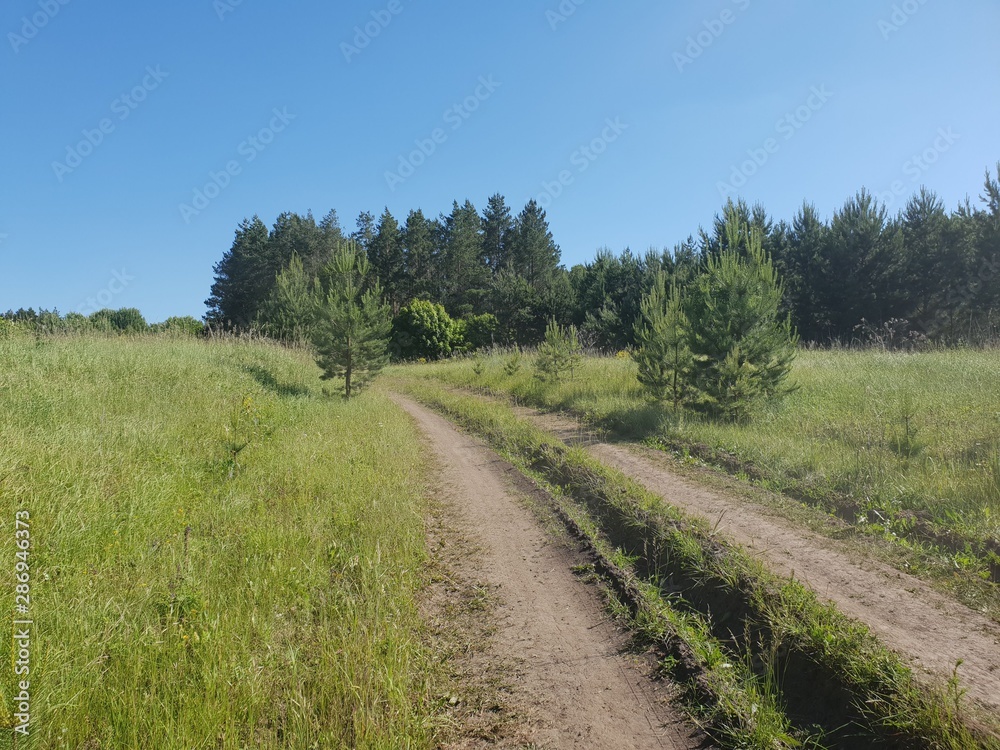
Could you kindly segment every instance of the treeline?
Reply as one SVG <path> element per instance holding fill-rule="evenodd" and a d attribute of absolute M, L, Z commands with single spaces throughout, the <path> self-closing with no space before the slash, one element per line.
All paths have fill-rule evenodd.
<path fill-rule="evenodd" d="M 104 309 L 96 311 L 88 316 L 77 312 L 71 312 L 63 315 L 56 310 L 21 308 L 15 311 L 9 310 L 0 316 L 0 330 L 16 330 L 48 334 L 74 334 L 95 333 L 122 334 L 163 333 L 176 333 L 190 335 L 201 335 L 205 330 L 205 324 L 191 316 L 171 317 L 162 322 L 149 324 L 137 308 Z"/>
<path fill-rule="evenodd" d="M 359 215 L 354 232 L 344 232 L 334 210 L 317 223 L 311 214 L 282 213 L 269 231 L 257 215 L 239 225 L 232 247 L 216 266 L 206 319 L 211 326 L 244 330 L 257 327 L 281 338 L 296 337 L 296 321 L 284 315 L 289 290 L 278 289 L 278 274 L 290 270 L 309 281 L 319 278 L 341 244 L 353 241 L 365 255 L 394 316 L 416 299 L 441 304 L 453 319 L 467 320 L 488 314 L 494 316 L 498 326 L 493 334 L 497 342 L 534 342 L 540 339 L 550 316 L 565 319 L 575 300 L 566 270 L 560 264 L 560 249 L 554 242 L 544 210 L 533 200 L 515 217 L 501 195 L 494 195 L 481 215 L 471 202 L 454 203 L 450 213 L 431 219 L 418 209 L 410 212 L 402 224 L 386 209 L 378 219 L 366 211 Z"/>
<path fill-rule="evenodd" d="M 863 189 L 825 221 L 808 202 L 790 220 L 775 221 L 762 206 L 730 201 L 710 226 L 669 250 L 650 250 L 643 254 L 600 250 L 593 261 L 566 269 L 542 208 L 532 200 L 515 216 L 501 194 L 492 196 L 481 213 L 467 200 L 434 219 L 412 209 L 402 223 L 387 209 L 377 218 L 363 211 L 351 232 L 344 231 L 334 210 L 317 223 L 311 215 L 281 214 L 270 231 L 257 216 L 239 225 L 232 247 L 217 264 L 206 319 L 212 327 L 241 330 L 260 328 L 280 338 L 296 337 L 295 320 L 288 320 L 287 306 L 274 305 L 278 275 L 296 264 L 304 280 L 317 279 L 339 245 L 353 240 L 365 254 L 394 316 L 416 299 L 439 304 L 456 320 L 471 320 L 497 344 L 535 344 L 543 338 L 548 321 L 577 326 L 584 345 L 609 350 L 633 346 L 641 302 L 662 270 L 670 283 L 685 285 L 728 246 L 724 218 L 731 214 L 758 234 L 784 284 L 783 307 L 804 342 L 866 342 L 875 337 L 883 343 L 976 341 L 994 337 L 1000 302 L 1000 163 L 995 177 L 987 172 L 980 205 L 967 200 L 950 213 L 934 193 L 923 188 L 895 215 Z M 494 324 L 483 324 L 486 315 L 495 317 Z"/>

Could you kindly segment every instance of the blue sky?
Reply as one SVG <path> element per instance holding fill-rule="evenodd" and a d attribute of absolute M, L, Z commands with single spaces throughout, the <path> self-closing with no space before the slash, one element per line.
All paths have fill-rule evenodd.
<path fill-rule="evenodd" d="M 412 207 L 434 216 L 467 197 L 481 209 L 489 195 L 500 191 L 516 211 L 532 196 L 543 201 L 567 266 L 590 259 L 598 248 L 668 248 L 710 222 L 728 193 L 763 203 L 776 218 L 790 218 L 805 198 L 827 216 L 864 185 L 899 207 L 923 183 L 937 191 L 949 208 L 981 191 L 984 170 L 1000 161 L 1000 5 L 994 0 L 846 0 L 836 3 L 748 0 L 702 2 L 545 0 L 504 3 L 412 0 L 347 1 L 187 0 L 182 3 L 99 3 L 82 0 L 9 0 L 0 12 L 0 100 L 0 260 L 0 309 L 26 306 L 79 310 L 98 300 L 112 307 L 136 306 L 153 322 L 171 315 L 203 315 L 214 264 L 229 246 L 237 223 L 256 212 L 269 226 L 284 209 L 321 215 L 335 207 L 348 230 L 360 211 L 390 209 L 401 221 Z"/>

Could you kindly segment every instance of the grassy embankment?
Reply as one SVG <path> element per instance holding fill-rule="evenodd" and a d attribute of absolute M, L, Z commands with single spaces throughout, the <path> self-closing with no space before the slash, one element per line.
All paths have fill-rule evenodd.
<path fill-rule="evenodd" d="M 321 394 L 317 370 L 308 356 L 264 344 L 200 342 L 159 337 L 59 339 L 16 336 L 0 340 L 0 627 L 0 727 L 12 723 L 11 614 L 14 602 L 14 513 L 30 512 L 31 619 L 30 736 L 16 748 L 242 748 L 427 747 L 433 743 L 434 710 L 415 602 L 425 555 L 421 510 L 424 468 L 413 426 L 397 408 L 375 393 L 346 404 Z M 13 746 L 11 730 L 0 728 L 0 749 Z"/>
<path fill-rule="evenodd" d="M 558 512 L 595 553 L 596 566 L 618 598 L 620 610 L 630 610 L 632 624 L 662 649 L 664 666 L 687 690 L 688 703 L 696 720 L 704 722 L 715 739 L 725 747 L 771 748 L 807 745 L 851 748 L 904 747 L 964 748 L 1000 746 L 989 729 L 975 739 L 968 728 L 956 684 L 938 695 L 916 686 L 909 671 L 863 627 L 848 620 L 796 582 L 781 580 L 768 573 L 756 560 L 719 542 L 706 524 L 690 520 L 638 486 L 528 424 L 502 404 L 453 391 L 426 380 L 397 377 L 391 382 L 487 439 L 492 446 L 553 492 Z"/>
<path fill-rule="evenodd" d="M 506 356 L 500 353 L 477 362 L 467 359 L 406 367 L 405 374 L 483 390 L 548 410 L 565 410 L 622 439 L 641 440 L 682 457 L 704 461 L 770 489 L 790 495 L 849 521 L 857 530 L 903 548 L 905 565 L 943 580 L 969 604 L 998 613 L 1000 599 L 989 582 L 1000 582 L 1000 351 L 955 350 L 914 354 L 840 351 L 802 351 L 790 379 L 799 389 L 775 408 L 746 425 L 719 423 L 685 412 L 675 417 L 670 407 L 649 402 L 635 378 L 635 363 L 623 358 L 586 358 L 573 379 L 552 386 L 534 379 L 530 359 L 512 376 L 505 371 Z"/>

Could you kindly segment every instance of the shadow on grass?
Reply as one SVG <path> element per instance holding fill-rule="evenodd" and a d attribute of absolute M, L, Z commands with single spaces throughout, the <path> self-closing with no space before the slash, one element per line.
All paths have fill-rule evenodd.
<path fill-rule="evenodd" d="M 671 423 L 672 414 L 669 408 L 657 403 L 650 402 L 643 404 L 639 404 L 614 410 L 603 416 L 596 422 L 600 428 L 607 431 L 619 439 L 641 441 L 662 433 L 664 427 Z"/>
<path fill-rule="evenodd" d="M 311 395 L 311 391 L 303 385 L 280 382 L 269 370 L 258 365 L 243 365 L 241 369 L 255 379 L 260 385 L 282 397 L 303 397 Z"/>
<path fill-rule="evenodd" d="M 564 411 L 583 419 L 589 426 L 601 432 L 605 438 L 617 441 L 642 441 L 662 434 L 665 427 L 671 426 L 674 422 L 672 410 L 670 406 L 650 401 L 636 403 L 611 409 L 601 414 L 588 413 L 588 409 L 571 396 L 562 398 L 554 402 L 547 401 L 543 394 L 535 392 L 520 395 L 524 403 L 544 411 Z"/>

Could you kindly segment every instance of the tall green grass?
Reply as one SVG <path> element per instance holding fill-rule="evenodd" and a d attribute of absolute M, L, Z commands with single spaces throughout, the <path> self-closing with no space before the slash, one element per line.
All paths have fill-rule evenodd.
<path fill-rule="evenodd" d="M 308 356 L 260 343 L 209 343 L 177 339 L 0 338 L 0 631 L 8 633 L 13 601 L 14 511 L 30 511 L 32 597 L 31 736 L 20 748 L 242 748 L 425 747 L 432 743 L 433 721 L 415 603 L 424 553 L 420 508 L 424 479 L 418 441 L 405 415 L 376 393 L 348 403 L 321 395 L 317 371 Z M 8 636 L 0 640 L 0 691 L 7 706 L 13 693 Z M 10 745 L 10 732 L 0 729 L 0 748 Z M 0 725 L 11 719 L 0 709 Z"/>
<path fill-rule="evenodd" d="M 734 457 L 738 468 L 774 489 L 791 492 L 828 508 L 846 509 L 851 519 L 868 531 L 910 543 L 938 545 L 948 564 L 989 580 L 1000 572 L 1000 387 L 1000 351 L 956 350 L 910 354 L 869 351 L 802 351 L 790 377 L 799 390 L 746 425 L 713 421 L 649 401 L 636 380 L 636 365 L 626 358 L 587 358 L 573 378 L 553 385 L 534 378 L 529 359 L 513 376 L 503 365 L 510 359 L 501 353 L 481 360 L 478 375 L 468 359 L 406 367 L 406 374 L 507 394 L 520 401 L 547 409 L 566 410 L 622 437 L 645 440 L 678 450 L 699 449 L 702 455 Z"/>

